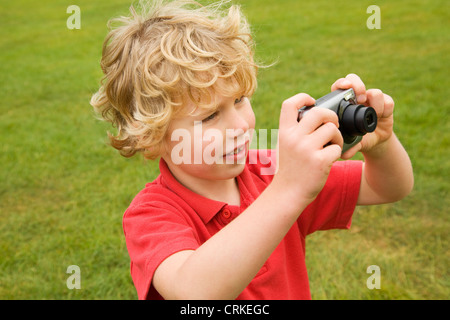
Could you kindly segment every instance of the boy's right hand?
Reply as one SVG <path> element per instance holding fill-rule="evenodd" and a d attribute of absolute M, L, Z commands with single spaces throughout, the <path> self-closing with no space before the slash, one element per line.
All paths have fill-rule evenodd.
<path fill-rule="evenodd" d="M 323 108 L 311 108 L 304 116 L 300 122 L 297 121 L 299 109 L 305 106 L 313 105 L 316 100 L 304 93 L 300 93 L 284 101 L 282 105 L 279 124 L 278 147 L 278 170 L 274 177 L 273 182 L 278 183 L 284 192 L 291 193 L 293 202 L 302 201 L 312 202 L 324 186 L 332 165 L 341 155 L 343 143 L 343 138 L 338 128 L 339 124 L 337 115 L 333 111 Z"/>

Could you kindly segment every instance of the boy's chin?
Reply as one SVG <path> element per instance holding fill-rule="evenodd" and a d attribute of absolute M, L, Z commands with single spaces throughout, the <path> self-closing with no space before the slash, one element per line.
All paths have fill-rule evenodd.
<path fill-rule="evenodd" d="M 231 163 L 215 164 L 213 169 L 212 167 L 210 172 L 210 170 L 207 175 L 208 175 L 210 179 L 219 180 L 226 180 L 235 178 L 240 175 L 243 171 L 245 167 L 245 163 L 241 163 L 239 162 L 237 163 Z"/>

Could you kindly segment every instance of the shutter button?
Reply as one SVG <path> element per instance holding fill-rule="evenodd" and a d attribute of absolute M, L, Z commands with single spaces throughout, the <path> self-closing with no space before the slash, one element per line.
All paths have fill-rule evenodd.
<path fill-rule="evenodd" d="M 226 209 L 225 208 L 222 212 L 223 217 L 227 219 L 231 217 L 231 213 L 230 210 Z"/>

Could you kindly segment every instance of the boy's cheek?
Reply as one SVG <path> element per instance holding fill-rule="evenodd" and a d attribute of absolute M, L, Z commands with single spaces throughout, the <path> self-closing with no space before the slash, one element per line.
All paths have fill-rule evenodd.
<path fill-rule="evenodd" d="M 219 162 L 223 158 L 224 148 L 224 143 L 222 138 L 221 140 L 221 135 L 216 134 L 211 137 L 204 135 L 200 136 L 193 134 L 186 130 L 184 131 L 179 130 L 173 132 L 164 140 L 162 150 L 164 150 L 162 157 L 166 160 L 170 159 L 170 162 L 177 164 L 211 164 L 215 162 Z"/>
<path fill-rule="evenodd" d="M 248 120 L 250 130 L 255 128 L 256 121 L 256 117 L 252 107 L 249 101 L 248 104 Z"/>

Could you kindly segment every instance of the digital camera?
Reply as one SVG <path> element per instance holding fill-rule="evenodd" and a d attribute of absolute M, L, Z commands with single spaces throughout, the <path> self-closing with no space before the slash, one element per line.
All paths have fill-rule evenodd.
<path fill-rule="evenodd" d="M 376 129 L 377 123 L 377 116 L 375 110 L 371 107 L 358 104 L 357 105 L 356 96 L 352 88 L 344 90 L 336 90 L 316 100 L 316 103 L 312 106 L 308 106 L 304 107 L 299 110 L 298 121 L 300 121 L 307 111 L 313 107 L 320 107 L 329 109 L 333 111 L 338 115 L 339 123 L 339 128 L 344 140 L 343 148 L 342 152 L 344 152 L 358 143 L 366 133 L 372 132 Z"/>

